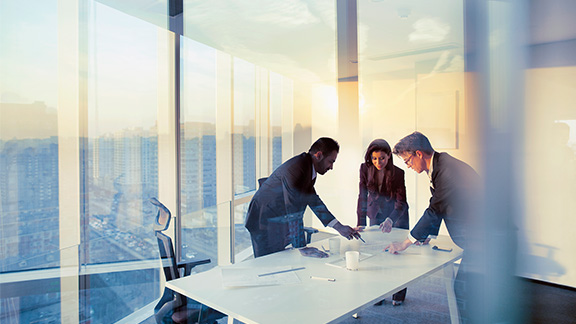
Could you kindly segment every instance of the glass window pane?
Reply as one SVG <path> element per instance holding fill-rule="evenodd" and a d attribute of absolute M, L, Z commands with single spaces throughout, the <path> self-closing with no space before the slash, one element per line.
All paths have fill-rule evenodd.
<path fill-rule="evenodd" d="M 80 248 L 80 262 L 86 266 L 85 288 L 80 295 L 81 314 L 89 321 L 107 323 L 118 321 L 134 311 L 150 303 L 159 296 L 159 275 L 156 269 L 139 265 L 133 261 L 158 260 L 158 247 L 151 227 L 157 210 L 148 202 L 149 198 L 158 196 L 158 140 L 156 127 L 160 82 L 159 73 L 167 73 L 159 68 L 158 53 L 169 45 L 159 42 L 159 30 L 156 26 L 97 2 L 92 13 L 93 23 L 89 25 L 88 42 L 88 112 L 87 139 L 81 141 L 81 158 L 83 210 L 81 225 L 82 241 L 87 243 Z M 120 261 L 129 271 L 115 271 Z M 98 264 L 99 274 L 91 274 L 92 266 Z"/>
<path fill-rule="evenodd" d="M 0 87 L 1 91 L 0 108 L 1 182 L 2 190 L 2 244 L 0 258 L 2 271 L 11 271 L 58 266 L 59 233 L 58 190 L 57 89 L 56 48 L 57 38 L 56 1 L 38 1 L 37 5 L 42 9 L 40 13 L 23 16 L 18 13 L 26 10 L 27 5 L 14 2 L 0 4 Z M 49 252 L 57 252 L 47 260 Z M 22 42 L 22 38 L 26 38 L 27 42 Z"/>
<path fill-rule="evenodd" d="M 233 56 L 232 84 L 233 88 L 233 153 L 230 158 L 233 162 L 233 191 L 237 200 L 257 189 L 256 175 L 268 175 L 285 159 L 290 158 L 294 151 L 307 151 L 312 142 L 311 136 L 328 136 L 338 129 L 335 122 L 337 115 L 335 91 L 337 79 L 336 68 L 336 14 L 334 1 L 295 2 L 291 1 L 273 2 L 261 0 L 238 3 L 214 1 L 188 1 L 184 3 L 184 36 Z M 259 87 L 263 82 L 259 77 L 264 75 L 263 71 L 270 71 L 270 82 L 264 87 Z M 264 124 L 270 124 L 269 129 L 258 123 L 257 116 L 271 116 Z M 236 213 L 236 227 L 242 227 L 245 220 L 237 218 L 241 213 Z M 269 115 L 259 109 L 270 106 Z M 256 156 L 256 152 L 265 152 L 266 156 Z M 270 98 L 264 105 L 261 98 Z M 265 165 L 255 165 L 258 160 Z M 322 111 L 318 112 L 318 107 L 322 107 Z"/>
<path fill-rule="evenodd" d="M 572 51 L 565 47 L 565 42 L 541 44 L 538 59 L 526 71 L 524 143 L 524 191 L 526 204 L 519 246 L 519 271 L 521 275 L 530 278 L 572 287 L 576 287 L 576 257 L 573 252 L 575 245 L 571 237 L 576 207 L 576 124 L 576 60 L 570 59 L 569 64 L 557 64 L 560 57 L 573 57 Z M 546 170 L 546 177 L 534 177 L 534 170 Z"/>
<path fill-rule="evenodd" d="M 115 0 L 94 0 L 100 3 L 125 13 L 129 15 L 140 19 L 165 29 L 168 29 L 168 6 L 169 0 L 142 1 L 138 0 L 119 1 Z M 169 1 L 173 3 L 178 1 Z"/>
<path fill-rule="evenodd" d="M 34 0 L 29 2 L 9 1 L 0 1 L 0 276 L 5 276 L 7 272 L 12 272 L 10 283 L 3 282 L 2 298 L 0 302 L 0 323 L 29 323 L 41 321 L 60 322 L 60 293 L 59 278 L 50 278 L 38 281 L 32 285 L 28 280 L 33 270 L 60 267 L 60 254 L 58 142 L 57 49 L 58 40 L 57 1 Z"/>
<path fill-rule="evenodd" d="M 270 75 L 270 85 L 269 89 L 270 105 L 269 107 L 270 111 L 270 124 L 271 160 L 270 158 L 271 166 L 270 173 L 278 167 L 282 162 L 282 115 L 283 99 L 286 100 L 283 96 L 282 87 L 283 78 L 281 75 L 271 72 Z"/>
<path fill-rule="evenodd" d="M 216 235 L 217 222 L 216 199 L 216 101 L 216 50 L 189 39 L 181 37 L 181 101 L 180 120 L 181 124 L 180 145 L 181 172 L 180 173 L 182 236 L 182 258 L 187 259 L 200 257 L 196 254 L 200 253 L 214 260 L 218 259 Z"/>
<path fill-rule="evenodd" d="M 233 71 L 233 82 L 234 86 L 233 93 L 234 97 L 233 108 L 234 121 L 233 140 L 234 182 L 234 190 L 235 194 L 242 194 L 256 189 L 256 158 L 255 127 L 255 100 L 256 96 L 255 75 L 255 65 L 238 58 L 234 58 Z"/>
<path fill-rule="evenodd" d="M 245 203 L 243 204 L 239 204 L 234 207 L 235 235 L 235 251 L 234 249 L 235 257 L 235 262 L 240 262 L 246 258 L 251 257 L 253 253 L 252 246 L 252 242 L 248 231 L 244 225 L 249 205 L 249 203 Z"/>

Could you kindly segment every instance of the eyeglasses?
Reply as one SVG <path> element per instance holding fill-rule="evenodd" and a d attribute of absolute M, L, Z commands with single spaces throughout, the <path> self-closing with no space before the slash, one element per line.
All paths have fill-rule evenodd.
<path fill-rule="evenodd" d="M 403 159 L 403 162 L 407 165 L 410 163 L 411 166 L 411 161 L 414 156 L 412 153 L 409 158 L 405 159 Z"/>

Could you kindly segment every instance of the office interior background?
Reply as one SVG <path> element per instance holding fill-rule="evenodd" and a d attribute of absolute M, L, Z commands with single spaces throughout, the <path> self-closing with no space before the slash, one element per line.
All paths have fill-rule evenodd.
<path fill-rule="evenodd" d="M 492 277 L 485 294 L 496 291 L 508 273 L 569 288 L 576 288 L 576 241 L 571 236 L 575 223 L 576 171 L 576 2 L 569 0 L 453 0 L 431 1 L 405 0 L 246 0 L 189 1 L 155 0 L 0 0 L 0 323 L 129 323 L 147 319 L 162 291 L 163 277 L 152 226 L 155 210 L 147 199 L 157 196 L 176 216 L 170 229 L 179 258 L 192 259 L 204 254 L 213 260 L 201 269 L 243 261 L 252 254 L 249 236 L 243 224 L 248 204 L 257 187 L 257 178 L 268 176 L 280 163 L 307 149 L 317 137 L 328 136 L 340 141 L 341 149 L 334 170 L 319 178 L 315 188 L 339 221 L 355 226 L 359 167 L 369 141 L 384 137 L 391 145 L 417 129 L 428 136 L 436 150 L 447 152 L 473 166 L 484 177 L 484 201 L 478 239 L 485 247 L 484 263 Z M 430 199 L 428 177 L 407 170 L 406 180 L 411 226 L 416 223 Z M 307 211 L 305 224 L 327 231 L 314 216 Z M 395 165 L 406 170 L 402 161 L 395 157 Z"/>

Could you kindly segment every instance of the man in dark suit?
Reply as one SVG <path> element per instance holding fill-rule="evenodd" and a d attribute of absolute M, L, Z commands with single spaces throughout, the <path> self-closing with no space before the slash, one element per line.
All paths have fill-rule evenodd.
<path fill-rule="evenodd" d="M 416 242 L 422 242 L 437 235 L 443 219 L 454 243 L 465 250 L 463 259 L 455 281 L 455 292 L 461 317 L 465 317 L 463 303 L 465 299 L 465 279 L 468 275 L 467 265 L 465 261 L 467 242 L 470 233 L 469 228 L 477 209 L 478 188 L 480 181 L 478 174 L 467 164 L 445 153 L 435 152 L 426 136 L 419 132 L 415 132 L 400 140 L 394 147 L 393 153 L 402 158 L 406 165 L 418 173 L 425 171 L 430 179 L 432 196 L 428 207 L 418 222 L 409 233 L 408 238 L 401 242 L 393 242 L 384 249 L 395 254 L 404 250 Z"/>
<path fill-rule="evenodd" d="M 311 147 L 307 153 L 303 153 L 290 159 L 277 168 L 260 187 L 250 202 L 245 225 L 250 233 L 255 257 L 262 256 L 283 250 L 292 240 L 299 228 L 294 228 L 293 224 L 300 224 L 305 210 L 308 205 L 323 224 L 334 228 L 343 236 L 349 239 L 361 237 L 358 232 L 349 226 L 343 225 L 332 215 L 315 191 L 314 186 L 317 174 L 322 175 L 331 170 L 339 152 L 339 145 L 334 139 L 324 137 L 317 140 Z"/>

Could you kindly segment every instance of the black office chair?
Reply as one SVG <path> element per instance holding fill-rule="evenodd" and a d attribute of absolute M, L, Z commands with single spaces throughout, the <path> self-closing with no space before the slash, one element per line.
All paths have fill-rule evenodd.
<path fill-rule="evenodd" d="M 294 232 L 298 233 L 291 237 L 292 246 L 295 248 L 303 247 L 311 242 L 311 238 L 313 233 L 318 233 L 317 229 L 311 227 L 307 227 L 303 226 L 303 222 L 301 218 L 297 219 L 292 221 L 293 220 L 287 221 L 290 223 L 286 225 L 290 228 L 286 230 L 290 232 L 290 233 Z M 265 177 L 258 179 L 259 188 L 269 178 Z"/>
<path fill-rule="evenodd" d="M 167 288 L 165 288 L 161 299 L 155 307 L 155 319 L 158 324 L 163 323 L 215 323 L 216 320 L 225 316 L 225 315 L 217 311 L 188 298 Z M 167 282 L 181 277 L 180 269 L 184 269 L 183 277 L 189 275 L 194 267 L 198 265 L 210 263 L 210 259 L 204 259 L 195 261 L 181 262 L 177 263 L 171 238 L 163 233 L 169 226 L 171 217 L 171 211 L 155 198 L 150 198 L 149 201 L 158 208 L 158 212 L 155 218 L 154 225 L 154 231 L 157 238 L 161 260 Z"/>

